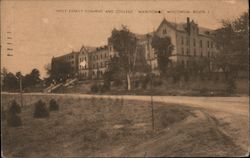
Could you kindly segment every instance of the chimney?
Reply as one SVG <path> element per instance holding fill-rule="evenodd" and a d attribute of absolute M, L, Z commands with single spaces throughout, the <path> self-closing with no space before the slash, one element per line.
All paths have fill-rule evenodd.
<path fill-rule="evenodd" d="M 191 18 L 187 17 L 187 31 L 190 36 L 190 19 Z"/>

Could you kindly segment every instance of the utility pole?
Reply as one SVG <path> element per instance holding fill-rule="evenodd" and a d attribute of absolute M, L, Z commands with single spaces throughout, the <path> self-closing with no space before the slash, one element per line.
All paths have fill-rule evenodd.
<path fill-rule="evenodd" d="M 152 124 L 152 128 L 153 132 L 155 128 L 154 119 L 154 108 L 153 97 L 152 86 L 153 88 L 152 81 L 152 76 L 153 78 L 152 71 L 153 71 L 151 59 L 151 55 L 149 53 L 150 68 L 150 79 L 151 83 L 150 81 L 151 96 L 151 114 Z M 149 39 L 148 42 L 148 51 L 149 49 L 149 45 L 150 47 L 149 43 Z"/>
<path fill-rule="evenodd" d="M 22 77 L 21 74 L 19 79 L 20 83 L 20 97 L 21 107 L 23 107 L 23 101 L 22 88 Z"/>

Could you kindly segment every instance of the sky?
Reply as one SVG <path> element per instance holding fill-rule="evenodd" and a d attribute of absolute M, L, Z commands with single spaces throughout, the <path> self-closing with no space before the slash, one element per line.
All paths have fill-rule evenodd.
<path fill-rule="evenodd" d="M 50 63 L 53 56 L 59 56 L 73 51 L 78 51 L 82 45 L 89 46 L 101 46 L 107 44 L 107 39 L 111 34 L 112 28 L 118 28 L 123 24 L 127 26 L 133 32 L 142 34 L 156 30 L 160 23 L 164 17 L 168 20 L 174 22 L 186 22 L 186 18 L 189 17 L 195 21 L 200 26 L 215 29 L 221 26 L 220 20 L 225 19 L 233 19 L 238 17 L 244 12 L 248 11 L 248 0 L 164 0 L 151 0 L 145 1 L 141 0 L 133 1 L 122 1 L 114 0 L 100 1 L 96 0 L 92 1 L 86 0 L 81 1 L 77 0 L 50 0 L 38 1 L 28 0 L 24 1 L 12 0 L 3 0 L 1 3 L 1 67 L 5 67 L 9 71 L 14 73 L 20 71 L 24 74 L 28 73 L 34 68 L 39 69 L 42 77 L 46 76 L 46 72 L 44 66 Z M 13 54 L 13 56 L 9 56 L 6 54 Z M 14 50 L 7 50 L 9 48 Z"/>

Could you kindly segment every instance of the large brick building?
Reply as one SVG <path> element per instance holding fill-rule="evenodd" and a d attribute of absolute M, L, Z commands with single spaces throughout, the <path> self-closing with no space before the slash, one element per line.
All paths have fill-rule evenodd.
<path fill-rule="evenodd" d="M 150 66 L 153 73 L 159 74 L 157 59 L 157 55 L 151 45 L 153 35 L 158 35 L 156 36 L 163 37 L 167 36 L 171 38 L 171 42 L 174 47 L 172 54 L 170 58 L 173 63 L 179 63 L 187 68 L 191 63 L 205 58 L 210 59 L 214 57 L 218 52 L 215 46 L 213 39 L 214 34 L 213 30 L 206 28 L 197 26 L 199 25 L 193 21 L 194 20 L 190 21 L 189 16 L 186 22 L 182 23 L 175 23 L 167 21 L 164 17 L 163 21 L 160 24 L 156 31 L 142 35 L 136 34 L 138 41 L 138 45 L 144 48 L 144 54 L 140 55 L 141 57 L 145 58 L 146 62 Z M 111 43 L 107 42 L 109 44 L 101 47 L 84 47 L 83 45 L 79 52 L 72 52 L 61 57 L 53 58 L 55 60 L 62 59 L 70 63 L 75 74 L 77 74 L 79 78 L 84 79 L 100 79 L 107 70 L 109 61 L 117 53 L 115 53 Z M 209 62 L 208 66 L 211 70 L 213 65 Z"/>
<path fill-rule="evenodd" d="M 171 42 L 174 47 L 174 49 L 170 58 L 173 64 L 179 62 L 185 67 L 187 67 L 193 62 L 206 58 L 210 59 L 214 57 L 218 52 L 215 45 L 214 40 L 213 42 L 214 31 L 208 28 L 200 27 L 192 20 L 191 22 L 188 17 L 186 23 L 173 23 L 168 21 L 164 18 L 160 25 L 154 33 L 155 34 L 160 37 L 164 37 L 167 36 L 171 38 Z M 139 42 L 144 45 L 147 60 L 151 67 L 154 72 L 157 73 L 157 68 L 158 66 L 157 61 L 157 57 L 151 45 L 153 33 L 150 33 L 140 37 L 141 41 Z M 212 63 L 208 66 L 212 69 Z"/>

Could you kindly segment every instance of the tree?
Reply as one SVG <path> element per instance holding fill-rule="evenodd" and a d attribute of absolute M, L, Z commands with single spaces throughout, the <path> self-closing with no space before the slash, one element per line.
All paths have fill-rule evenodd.
<path fill-rule="evenodd" d="M 52 64 L 50 78 L 51 76 L 51 79 L 58 81 L 62 81 L 66 80 L 68 76 L 72 73 L 70 63 L 67 62 L 62 60 L 56 60 L 52 59 Z"/>
<path fill-rule="evenodd" d="M 113 57 L 112 57 L 109 63 L 107 71 L 104 74 L 104 85 L 109 87 L 110 85 L 110 81 L 121 81 L 124 76 L 121 70 L 121 67 L 117 65 L 121 64 L 119 63 L 120 59 L 116 56 L 115 56 Z"/>
<path fill-rule="evenodd" d="M 135 72 L 148 73 L 150 70 L 150 65 L 147 64 L 145 53 L 145 48 L 141 45 L 137 45 L 135 58 L 134 62 L 135 62 L 133 70 Z"/>
<path fill-rule="evenodd" d="M 237 76 L 237 74 L 240 70 L 244 70 L 248 71 L 249 59 L 248 45 L 249 31 L 248 25 L 249 23 L 248 19 L 249 15 L 248 13 L 245 13 L 238 18 L 234 20 L 222 20 L 222 27 L 216 30 L 214 40 L 215 40 L 217 45 L 220 52 L 221 53 L 216 56 L 215 61 L 217 67 L 222 69 L 225 74 L 225 76 L 227 79 L 229 74 L 232 75 Z"/>
<path fill-rule="evenodd" d="M 181 77 L 184 75 L 185 71 L 184 65 L 178 62 L 172 66 L 171 69 L 168 70 L 169 77 L 170 75 L 173 79 L 174 84 L 175 83 L 181 80 Z"/>
<path fill-rule="evenodd" d="M 161 76 L 165 75 L 167 70 L 167 68 L 170 62 L 170 60 L 169 58 L 172 52 L 174 47 L 173 46 L 171 42 L 171 41 L 170 37 L 160 37 L 156 35 L 154 35 L 152 39 L 152 44 L 151 44 L 155 51 L 155 52 L 157 55 L 158 66 L 160 71 Z"/>
<path fill-rule="evenodd" d="M 129 30 L 126 26 L 122 26 L 121 30 L 113 29 L 112 34 L 109 40 L 109 41 L 112 45 L 114 49 L 118 54 L 119 65 L 115 65 L 118 66 L 122 69 L 119 69 L 126 74 L 127 86 L 127 90 L 130 91 L 131 89 L 131 78 L 132 72 L 135 62 L 135 56 L 136 52 L 137 40 L 136 35 L 129 31 Z"/>
<path fill-rule="evenodd" d="M 40 82 L 41 81 L 40 76 L 40 71 L 39 70 L 35 68 L 35 69 L 32 70 L 30 74 L 31 76 L 31 78 L 34 84 L 36 84 Z"/>
<path fill-rule="evenodd" d="M 19 82 L 15 75 L 13 73 L 9 72 L 10 73 L 7 73 L 3 80 L 3 89 L 8 90 L 15 90 L 19 88 Z"/>

